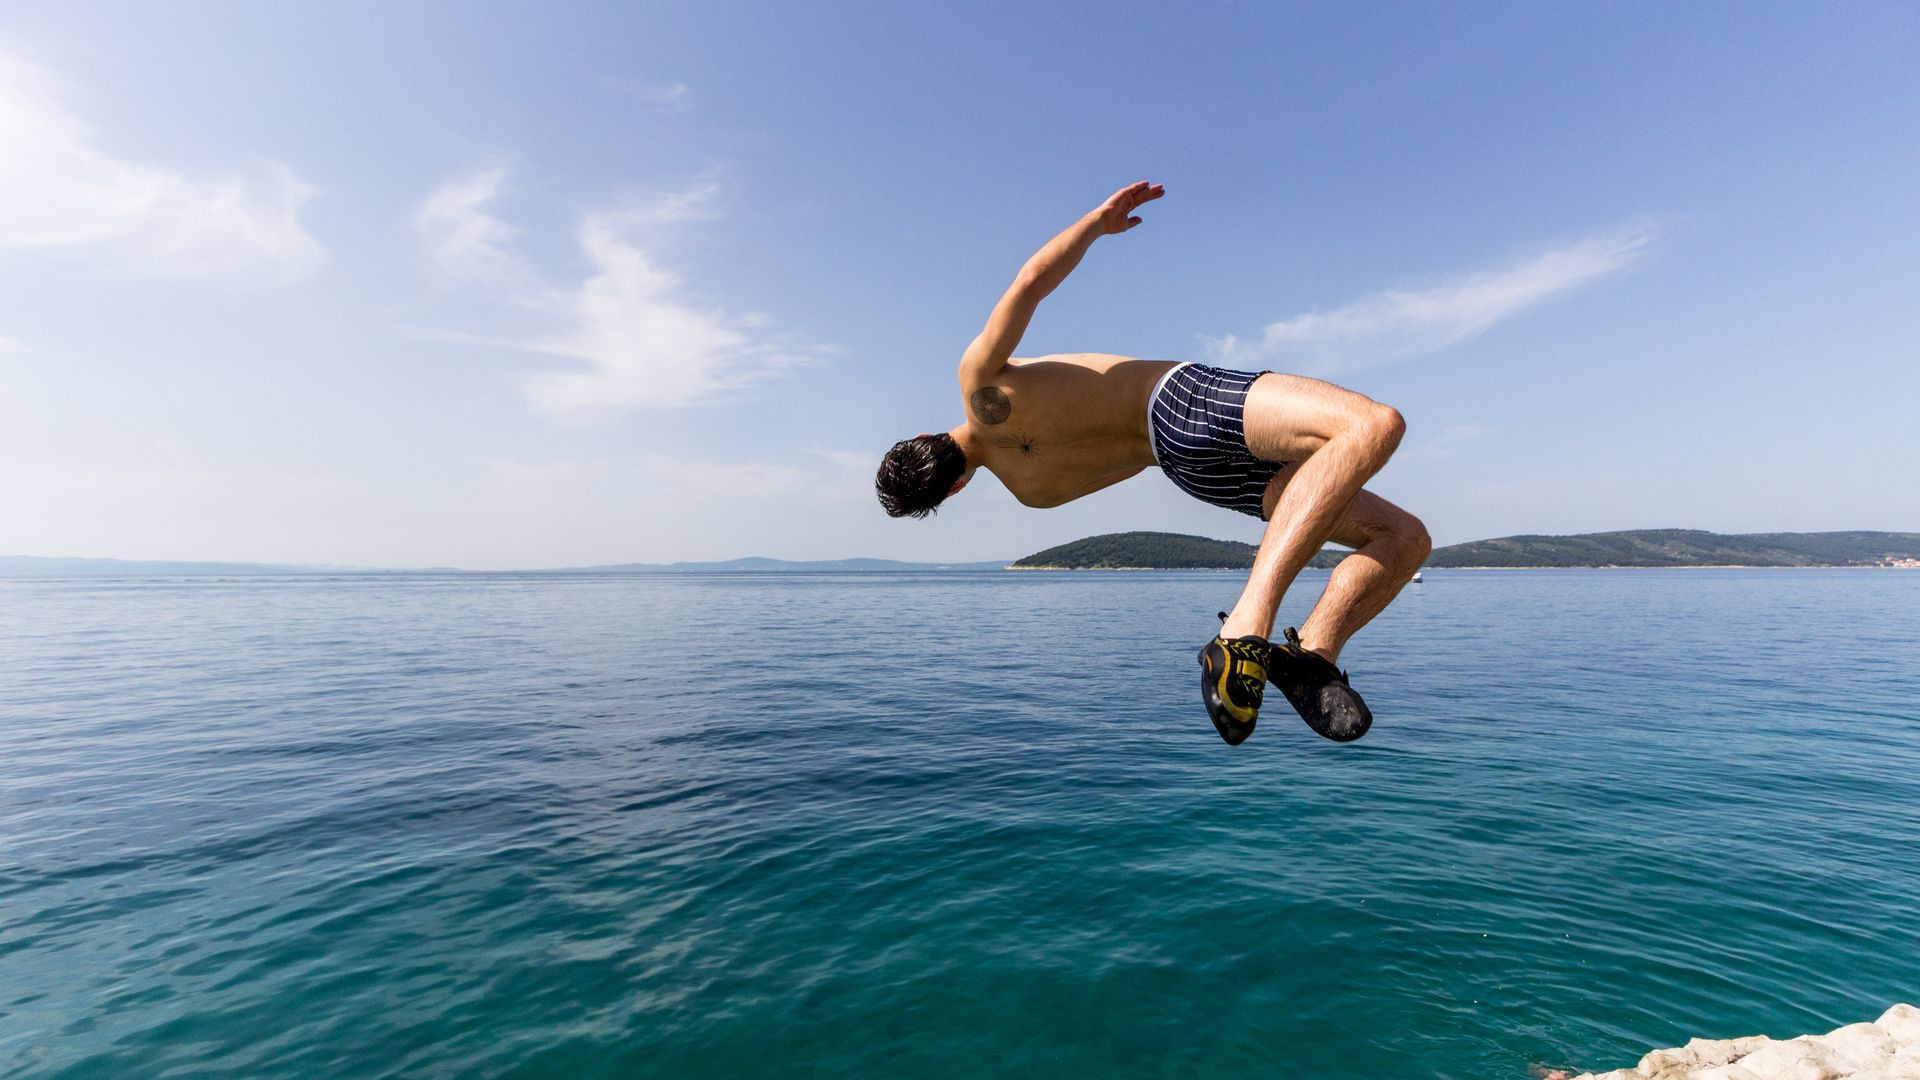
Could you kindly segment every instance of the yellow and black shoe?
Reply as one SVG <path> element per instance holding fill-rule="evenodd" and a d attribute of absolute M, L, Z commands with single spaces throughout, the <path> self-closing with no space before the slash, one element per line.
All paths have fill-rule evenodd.
<path fill-rule="evenodd" d="M 1296 630 L 1290 627 L 1285 632 L 1285 642 L 1272 644 L 1269 666 L 1270 678 L 1311 728 L 1324 737 L 1337 742 L 1353 741 L 1364 735 L 1372 723 L 1371 711 L 1349 684 L 1347 674 L 1326 659 L 1304 648 Z"/>
<path fill-rule="evenodd" d="M 1202 671 L 1202 694 L 1207 712 L 1221 738 L 1230 745 L 1239 745 L 1253 733 L 1262 701 L 1270 646 L 1264 638 L 1251 636 L 1228 639 L 1217 636 L 1198 653 Z"/>

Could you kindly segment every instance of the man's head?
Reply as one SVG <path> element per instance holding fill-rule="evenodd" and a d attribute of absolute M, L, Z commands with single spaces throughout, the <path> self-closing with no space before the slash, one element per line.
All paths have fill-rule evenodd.
<path fill-rule="evenodd" d="M 965 484 L 969 470 L 964 451 L 950 433 L 919 435 L 895 444 L 884 457 L 876 475 L 875 488 L 882 506 L 890 516 L 924 517 Z"/>

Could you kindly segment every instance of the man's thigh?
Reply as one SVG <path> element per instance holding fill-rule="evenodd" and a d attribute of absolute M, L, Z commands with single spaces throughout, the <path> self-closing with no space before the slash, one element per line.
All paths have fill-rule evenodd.
<path fill-rule="evenodd" d="M 1424 528 L 1415 516 L 1373 492 L 1362 489 L 1341 515 L 1331 536 L 1333 542 L 1356 549 L 1379 537 L 1387 535 L 1412 535 Z M 1263 497 L 1263 516 L 1270 518 L 1284 488 L 1299 466 L 1298 461 L 1285 464 L 1269 482 Z"/>
<path fill-rule="evenodd" d="M 1260 376 L 1250 387 L 1243 410 L 1243 427 L 1249 451 L 1262 460 L 1298 462 L 1364 417 L 1377 404 L 1371 399 L 1322 380 L 1270 371 Z"/>

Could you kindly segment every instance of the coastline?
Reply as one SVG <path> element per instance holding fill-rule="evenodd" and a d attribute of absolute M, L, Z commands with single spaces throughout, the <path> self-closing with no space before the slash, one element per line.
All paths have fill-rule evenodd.
<path fill-rule="evenodd" d="M 1004 569 L 1008 571 L 1085 572 L 1096 572 L 1119 571 L 1125 572 L 1146 571 L 1190 571 L 1215 572 L 1246 571 L 1245 567 L 1207 567 L 1097 566 L 1081 567 L 1052 565 L 1036 566 L 1025 566 L 1009 565 Z"/>
<path fill-rule="evenodd" d="M 1421 568 L 1421 573 L 1461 571 L 1632 570 L 1658 571 L 1671 570 L 1717 570 L 1732 569 L 1755 570 L 1903 570 L 1920 569 L 1916 566 L 1877 564 L 1825 564 L 1803 565 L 1753 564 L 1689 564 L 1661 566 L 1606 564 L 1555 566 L 1522 565 L 1430 566 Z M 1004 569 L 1010 571 L 1228 571 L 1245 572 L 1246 567 L 1094 566 L 1084 567 L 1051 565 L 1035 566 L 1008 565 Z"/>
<path fill-rule="evenodd" d="M 1731 569 L 1756 570 L 1899 570 L 1920 568 L 1901 565 L 1875 564 L 1820 564 L 1798 565 L 1763 564 L 1685 564 L 1660 566 L 1605 564 L 1560 566 L 1469 566 L 1423 567 L 1421 571 L 1490 570 L 1706 570 Z"/>
<path fill-rule="evenodd" d="M 1763 1035 L 1721 1040 L 1694 1038 L 1683 1047 L 1655 1050 L 1647 1054 L 1633 1067 L 1571 1076 L 1561 1069 L 1545 1073 L 1547 1080 L 1800 1080 L 1807 1077 L 1823 1080 L 1899 1080 L 1920 1075 L 1920 1010 L 1909 1004 L 1895 1004 L 1873 1022 L 1854 1023 L 1825 1034 L 1809 1034 L 1779 1041 Z"/>

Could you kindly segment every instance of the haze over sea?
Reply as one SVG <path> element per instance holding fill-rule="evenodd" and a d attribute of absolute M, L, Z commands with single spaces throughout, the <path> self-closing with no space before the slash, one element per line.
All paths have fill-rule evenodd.
<path fill-rule="evenodd" d="M 0 1074 L 11 1076 L 1102 1076 L 1521 1077 L 1536 1062 L 1610 1068 L 1692 1036 L 1825 1031 L 1920 994 L 1920 573 L 1893 571 L 1581 571 L 1428 573 L 1343 658 L 1379 718 L 1365 741 L 1342 748 L 1315 738 L 1276 695 L 1251 742 L 1226 748 L 1200 711 L 1194 655 L 1240 578 L 1216 573 L 335 577 L 0 581 Z M 1309 574 L 1286 609 L 1294 622 L 1325 575 Z"/>

